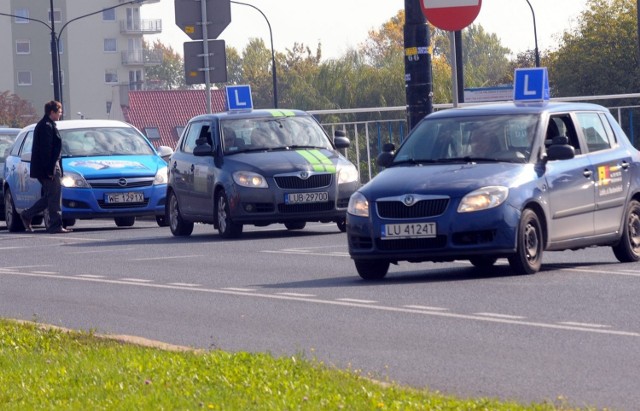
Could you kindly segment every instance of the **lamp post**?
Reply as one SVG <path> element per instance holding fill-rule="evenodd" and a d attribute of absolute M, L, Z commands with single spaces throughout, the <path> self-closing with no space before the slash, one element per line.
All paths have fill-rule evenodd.
<path fill-rule="evenodd" d="M 533 21 L 534 32 L 535 50 L 535 61 L 536 67 L 540 67 L 540 61 L 538 45 L 536 24 L 535 15 L 533 8 L 529 0 L 526 0 L 526 1 L 530 8 L 532 13 Z"/>
<path fill-rule="evenodd" d="M 269 29 L 270 37 L 271 52 L 272 70 L 273 93 L 274 103 L 274 108 L 278 108 L 277 84 L 277 80 L 275 59 L 275 55 L 274 50 L 272 29 L 269 21 L 264 13 L 260 9 L 255 6 L 251 4 L 235 1 L 231 0 L 230 2 L 251 7 L 258 11 L 264 18 L 267 23 Z"/>
<path fill-rule="evenodd" d="M 60 69 L 59 52 L 59 42 L 63 31 L 71 22 L 109 10 L 127 5 L 144 3 L 147 0 L 133 0 L 109 7 L 71 19 L 62 26 L 59 33 L 55 32 L 53 0 L 50 0 L 50 19 L 49 23 L 37 19 L 10 14 L 4 13 L 0 13 L 0 15 L 37 22 L 43 24 L 50 30 L 51 40 L 52 70 L 54 99 L 62 104 L 63 103 L 62 90 L 62 73 Z"/>

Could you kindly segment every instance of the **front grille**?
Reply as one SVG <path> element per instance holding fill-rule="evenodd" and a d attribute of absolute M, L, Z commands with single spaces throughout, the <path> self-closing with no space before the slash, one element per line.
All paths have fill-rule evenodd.
<path fill-rule="evenodd" d="M 111 209 L 134 208 L 142 208 L 148 206 L 149 200 L 147 197 L 144 202 L 140 203 L 141 202 L 133 203 L 105 203 L 104 200 L 98 200 L 98 205 L 103 209 Z"/>
<path fill-rule="evenodd" d="M 447 238 L 445 235 L 440 235 L 434 238 L 403 239 L 386 240 L 376 239 L 376 245 L 378 249 L 385 251 L 411 251 L 430 250 L 445 247 Z"/>
<path fill-rule="evenodd" d="M 146 177 L 140 178 L 119 178 L 92 180 L 87 180 L 88 184 L 93 188 L 108 189 L 115 189 L 147 187 L 152 185 L 155 177 Z M 120 184 L 122 180 L 127 182 L 124 185 Z"/>
<path fill-rule="evenodd" d="M 334 206 L 333 202 L 324 202 L 322 203 L 300 204 L 278 204 L 278 211 L 281 213 L 305 213 L 314 212 L 329 211 L 333 210 Z"/>
<path fill-rule="evenodd" d="M 315 174 L 306 179 L 302 179 L 297 176 L 278 176 L 274 177 L 275 181 L 279 188 L 284 189 L 312 189 L 316 188 L 327 187 L 331 185 L 333 174 Z"/>
<path fill-rule="evenodd" d="M 381 218 L 398 219 L 409 219 L 429 217 L 440 215 L 445 211 L 449 203 L 449 199 L 431 199 L 429 200 L 422 200 L 417 202 L 411 206 L 406 206 L 402 201 L 380 201 L 376 202 L 377 212 Z"/>

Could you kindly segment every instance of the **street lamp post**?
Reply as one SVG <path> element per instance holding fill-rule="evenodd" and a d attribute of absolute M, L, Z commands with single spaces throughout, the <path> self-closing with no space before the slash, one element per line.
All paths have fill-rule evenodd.
<path fill-rule="evenodd" d="M 536 67 L 540 67 L 540 61 L 538 45 L 537 34 L 536 23 L 535 14 L 532 6 L 529 0 L 526 0 L 530 8 L 532 13 L 534 30 L 535 51 L 535 61 Z"/>
<path fill-rule="evenodd" d="M 260 9 L 255 6 L 251 4 L 235 1 L 231 0 L 230 2 L 251 7 L 258 11 L 264 18 L 267 23 L 269 30 L 270 36 L 271 52 L 272 72 L 273 92 L 274 104 L 274 108 L 278 108 L 277 82 L 276 66 L 275 61 L 275 54 L 274 50 L 272 29 L 269 21 L 264 13 Z"/>
<path fill-rule="evenodd" d="M 113 6 L 102 9 L 94 12 L 79 16 L 70 20 L 63 25 L 58 34 L 55 30 L 53 0 L 50 0 L 50 19 L 49 23 L 37 19 L 10 14 L 4 13 L 0 13 L 0 15 L 15 18 L 38 22 L 44 25 L 50 30 L 51 40 L 52 68 L 54 99 L 62 104 L 63 103 L 62 90 L 62 73 L 60 69 L 59 41 L 65 28 L 72 22 L 80 19 L 104 12 L 105 11 L 132 4 L 142 4 L 147 0 L 133 0 Z"/>

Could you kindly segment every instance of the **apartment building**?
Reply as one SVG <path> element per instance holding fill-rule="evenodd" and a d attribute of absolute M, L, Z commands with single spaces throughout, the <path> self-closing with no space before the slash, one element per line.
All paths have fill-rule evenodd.
<path fill-rule="evenodd" d="M 54 98 L 54 57 L 58 56 L 60 92 L 59 97 L 64 105 L 64 119 L 92 118 L 124 119 L 120 105 L 128 103 L 128 90 L 144 90 L 144 66 L 161 64 L 163 55 L 143 51 L 143 37 L 147 34 L 156 34 L 162 32 L 162 21 L 158 19 L 141 19 L 143 4 L 156 3 L 161 0 L 1 0 L 0 5 L 0 92 L 9 90 L 32 104 L 39 114 L 45 102 Z M 52 36 L 57 38 L 58 51 L 52 56 Z"/>

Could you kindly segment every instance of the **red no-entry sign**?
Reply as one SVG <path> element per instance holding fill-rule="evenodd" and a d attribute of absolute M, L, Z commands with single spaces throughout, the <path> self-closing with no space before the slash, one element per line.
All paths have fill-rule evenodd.
<path fill-rule="evenodd" d="M 480 12 L 481 4 L 482 0 L 421 0 L 421 4 L 422 10 L 429 23 L 438 28 L 443 30 L 454 31 L 462 30 L 473 22 Z"/>

